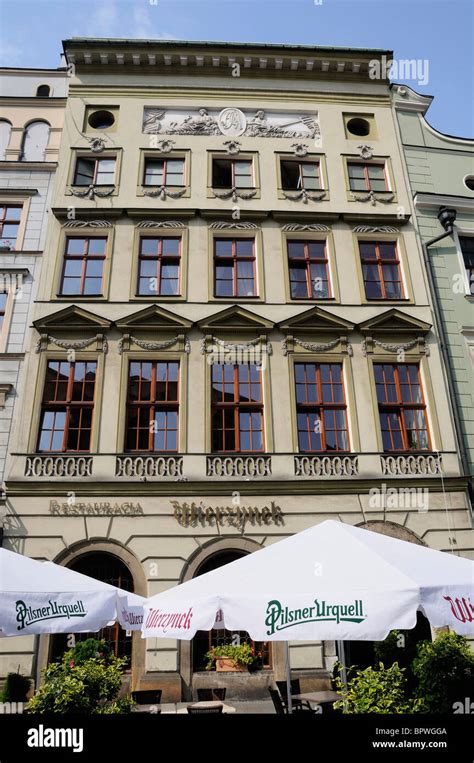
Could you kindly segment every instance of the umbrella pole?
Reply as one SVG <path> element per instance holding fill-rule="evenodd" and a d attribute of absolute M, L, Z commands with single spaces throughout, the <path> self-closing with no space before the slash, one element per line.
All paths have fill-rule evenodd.
<path fill-rule="evenodd" d="M 343 683 L 347 686 L 347 674 L 345 654 L 345 646 L 343 640 L 338 640 L 337 643 L 338 659 L 342 666 L 341 674 Z"/>
<path fill-rule="evenodd" d="M 287 698 L 288 713 L 292 715 L 292 707 L 291 684 L 291 668 L 290 663 L 289 642 L 287 641 L 285 642 L 286 672 Z"/>

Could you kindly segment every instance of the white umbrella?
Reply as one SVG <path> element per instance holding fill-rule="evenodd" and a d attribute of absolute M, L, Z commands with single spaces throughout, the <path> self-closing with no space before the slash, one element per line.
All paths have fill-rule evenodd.
<path fill-rule="evenodd" d="M 0 632 L 2 636 L 16 636 L 47 633 L 94 632 L 118 619 L 121 625 L 127 629 L 140 630 L 141 620 L 134 615 L 135 610 L 142 613 L 144 598 L 51 562 L 41 562 L 5 549 L 0 549 Z"/>
<path fill-rule="evenodd" d="M 383 640 L 392 629 L 410 629 L 414 627 L 418 610 L 422 611 L 434 627 L 448 626 L 460 634 L 474 634 L 474 562 L 450 553 L 440 552 L 336 521 L 325 521 L 320 524 L 148 599 L 145 604 L 142 636 L 191 639 L 198 630 L 208 630 L 214 627 L 216 618 L 221 618 L 228 630 L 245 630 L 256 641 L 303 640 Z"/>

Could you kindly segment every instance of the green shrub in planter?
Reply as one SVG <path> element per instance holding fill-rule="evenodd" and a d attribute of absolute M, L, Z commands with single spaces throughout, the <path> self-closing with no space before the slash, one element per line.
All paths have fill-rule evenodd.
<path fill-rule="evenodd" d="M 234 645 L 230 644 L 214 646 L 204 655 L 207 660 L 206 670 L 212 670 L 215 665 L 216 658 L 225 658 L 233 660 L 240 666 L 246 667 L 252 664 L 255 660 L 255 655 L 251 647 L 247 642 L 239 645 Z"/>
<path fill-rule="evenodd" d="M 412 664 L 412 670 L 416 681 L 415 694 L 423 700 L 423 712 L 434 713 L 452 713 L 454 702 L 464 702 L 467 696 L 474 699 L 474 655 L 466 638 L 453 632 L 439 633 L 435 641 L 423 641 L 418 646 L 417 655 Z"/>
<path fill-rule="evenodd" d="M 395 663 L 387 668 L 380 662 L 378 667 L 369 667 L 363 670 L 356 670 L 353 676 L 348 679 L 347 686 L 338 675 L 335 679 L 336 690 L 342 695 L 342 699 L 334 703 L 334 708 L 348 714 L 376 713 L 383 714 L 399 714 L 417 712 L 420 706 L 419 700 L 408 699 L 405 694 L 405 683 L 404 670 Z"/>
<path fill-rule="evenodd" d="M 0 701 L 5 702 L 27 702 L 27 695 L 30 689 L 31 683 L 30 679 L 18 673 L 8 673 L 5 684 L 0 696 Z"/>
<path fill-rule="evenodd" d="M 80 642 L 72 649 L 64 653 L 60 662 L 51 664 L 44 670 L 44 683 L 27 705 L 26 711 L 33 713 L 73 713 L 104 714 L 130 712 L 132 701 L 128 698 L 117 698 L 122 685 L 122 672 L 128 660 L 115 657 L 105 646 L 105 642 L 90 639 L 84 642 Z"/>

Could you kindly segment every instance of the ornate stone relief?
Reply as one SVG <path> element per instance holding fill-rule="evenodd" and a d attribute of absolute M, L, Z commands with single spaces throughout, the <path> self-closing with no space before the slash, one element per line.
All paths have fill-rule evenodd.
<path fill-rule="evenodd" d="M 374 352 L 374 347 L 378 347 L 388 352 L 397 354 L 400 352 L 404 352 L 418 346 L 420 353 L 429 356 L 430 352 L 428 345 L 423 337 L 417 337 L 416 339 L 400 344 L 383 342 L 372 337 L 367 337 L 362 344 L 362 352 L 364 357 Z"/>
<path fill-rule="evenodd" d="M 222 110 L 202 108 L 197 111 L 188 112 L 177 109 L 170 110 L 156 107 L 144 109 L 143 132 L 155 134 L 198 135 L 217 135 L 222 134 L 232 138 L 241 137 L 302 138 L 316 139 L 321 137 L 317 112 L 302 114 L 290 114 L 279 112 L 267 113 L 261 109 L 255 112 L 229 107 Z"/>
<path fill-rule="evenodd" d="M 167 228 L 174 229 L 182 229 L 185 227 L 183 223 L 179 221 L 142 221 L 137 224 L 136 228 L 151 229 Z"/>
<path fill-rule="evenodd" d="M 370 201 L 371 205 L 375 206 L 376 202 L 380 202 L 384 204 L 392 202 L 394 198 L 394 193 L 387 195 L 375 192 L 371 190 L 367 193 L 351 193 L 353 200 L 358 201 L 365 202 Z"/>
<path fill-rule="evenodd" d="M 309 351 L 317 353 L 326 352 L 341 344 L 343 352 L 347 352 L 349 356 L 353 355 L 352 345 L 347 342 L 347 337 L 341 336 L 329 341 L 325 343 L 311 343 L 300 340 L 292 336 L 285 339 L 282 344 L 282 352 L 284 356 L 287 356 L 290 352 L 294 350 L 294 345 L 299 346 Z"/>
<path fill-rule="evenodd" d="M 358 148 L 360 152 L 360 156 L 365 159 L 371 159 L 373 156 L 373 147 L 364 144 L 359 146 L 358 147 Z"/>
<path fill-rule="evenodd" d="M 107 338 L 102 334 L 98 334 L 90 338 L 78 340 L 62 339 L 57 338 L 45 333 L 41 335 L 37 342 L 35 350 L 37 354 L 48 349 L 48 344 L 53 344 L 65 350 L 81 350 L 95 343 L 96 343 L 96 350 L 101 351 L 106 354 L 108 350 L 108 345 Z"/>
<path fill-rule="evenodd" d="M 187 189 L 185 188 L 181 189 L 178 191 L 171 191 L 164 185 L 161 186 L 149 191 L 148 186 L 143 186 L 143 192 L 144 196 L 155 198 L 159 197 L 161 201 L 166 201 L 166 198 L 169 197 L 173 199 L 177 199 L 182 197 L 185 193 Z"/>
<path fill-rule="evenodd" d="M 161 342 L 144 341 L 130 334 L 124 334 L 118 343 L 118 350 L 119 354 L 123 354 L 123 351 L 130 349 L 130 345 L 134 344 L 147 351 L 157 351 L 169 348 L 181 340 L 184 342 L 184 352 L 189 355 L 190 351 L 190 343 L 187 335 L 177 335 L 168 340 L 165 340 Z"/>
<path fill-rule="evenodd" d="M 154 143 L 152 147 L 163 153 L 168 153 L 172 151 L 174 146 L 176 142 L 171 139 L 164 139 L 159 141 L 155 145 Z"/>
<path fill-rule="evenodd" d="M 201 341 L 200 348 L 200 352 L 204 355 L 215 352 L 214 345 L 220 348 L 226 353 L 231 353 L 236 354 L 244 352 L 257 347 L 261 347 L 264 352 L 268 355 L 272 355 L 273 350 L 270 342 L 265 340 L 263 337 L 259 337 L 248 342 L 240 343 L 230 343 L 213 336 L 205 336 Z"/>
<path fill-rule="evenodd" d="M 232 199 L 233 202 L 237 202 L 238 198 L 244 200 L 248 200 L 254 198 L 257 192 L 256 190 L 250 191 L 243 191 L 233 186 L 231 189 L 223 191 L 212 190 L 214 197 L 221 199 Z"/>
<path fill-rule="evenodd" d="M 293 150 L 294 154 L 299 157 L 303 157 L 307 155 L 308 153 L 308 147 L 306 144 L 302 143 L 294 143 L 290 145 Z"/>
<path fill-rule="evenodd" d="M 330 228 L 323 224 L 307 224 L 291 223 L 283 226 L 282 230 L 285 232 L 302 232 L 306 231 L 311 232 L 329 232 Z"/>
<path fill-rule="evenodd" d="M 96 197 L 101 198 L 106 198 L 112 195 L 115 190 L 115 186 L 111 186 L 107 191 L 103 191 L 99 190 L 100 187 L 92 184 L 88 186 L 81 190 L 74 187 L 70 187 L 70 191 L 73 196 L 81 198 L 88 198 L 92 200 Z"/>
<path fill-rule="evenodd" d="M 353 228 L 353 233 L 398 233 L 398 228 L 391 226 L 368 226 L 360 225 L 362 226 L 357 226 Z"/>
<path fill-rule="evenodd" d="M 92 152 L 97 153 L 101 153 L 105 148 L 106 144 L 104 138 L 100 137 L 94 137 L 88 139 L 90 148 Z"/>
<path fill-rule="evenodd" d="M 66 229 L 75 228 L 88 228 L 107 229 L 112 228 L 111 223 L 105 220 L 71 220 L 66 222 L 61 226 Z"/>
<path fill-rule="evenodd" d="M 241 145 L 239 141 L 233 140 L 227 140 L 229 141 L 225 141 L 223 145 L 226 146 L 226 150 L 228 154 L 234 155 L 239 154 L 241 149 Z"/>
<path fill-rule="evenodd" d="M 220 222 L 215 222 L 210 225 L 210 229 L 225 230 L 258 230 L 259 226 L 254 223 L 250 222 L 231 222 L 224 221 Z"/>

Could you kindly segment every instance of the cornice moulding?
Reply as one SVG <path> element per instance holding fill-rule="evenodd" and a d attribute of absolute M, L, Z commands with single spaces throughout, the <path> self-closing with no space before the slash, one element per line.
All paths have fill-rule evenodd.
<path fill-rule="evenodd" d="M 416 208 L 421 210 L 425 209 L 438 211 L 441 206 L 455 207 L 458 211 L 474 212 L 474 197 L 470 198 L 462 196 L 457 196 L 437 194 L 416 193 L 414 196 L 414 203 Z"/>

